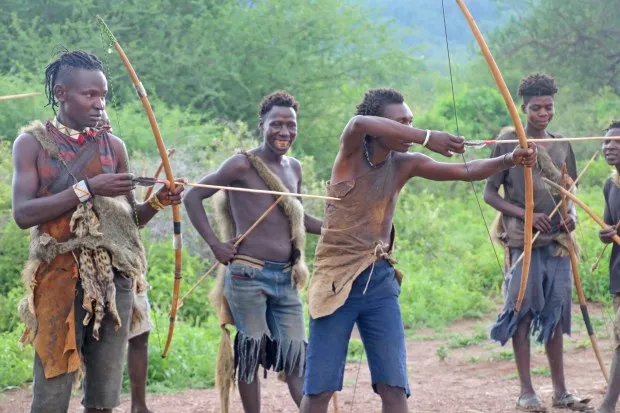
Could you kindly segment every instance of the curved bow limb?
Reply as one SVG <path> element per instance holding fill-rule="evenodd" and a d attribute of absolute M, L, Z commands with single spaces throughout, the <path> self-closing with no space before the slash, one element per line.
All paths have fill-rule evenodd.
<path fill-rule="evenodd" d="M 571 200 L 577 205 L 594 221 L 602 228 L 605 229 L 609 227 L 603 220 L 594 213 L 590 207 L 589 207 L 582 201 L 576 196 L 561 186 L 552 181 L 548 179 L 543 177 L 542 180 L 548 185 L 558 190 L 564 195 Z M 614 234 L 612 238 L 616 244 L 620 245 L 620 236 Z"/>
<path fill-rule="evenodd" d="M 145 89 L 138 77 L 126 54 L 111 31 L 100 16 L 97 16 L 97 20 L 118 53 L 132 80 L 134 86 L 146 112 L 158 149 L 166 176 L 166 178 L 170 183 L 170 190 L 174 190 L 175 186 L 175 181 L 164 142 L 157 122 Z M 175 262 L 173 292 L 171 307 L 169 318 L 170 321 L 166 343 L 161 356 L 165 358 L 170 346 L 175 326 L 177 309 L 177 303 L 179 295 L 182 267 L 182 243 L 181 230 L 180 205 L 172 205 L 173 221 L 173 244 L 175 252 Z"/>
<path fill-rule="evenodd" d="M 573 236 L 569 231 L 568 235 L 569 239 L 568 246 L 573 278 L 579 301 L 582 315 L 592 346 L 594 353 L 601 371 L 607 383 L 609 382 L 609 376 L 602 358 L 593 328 L 590 319 L 585 297 L 582 286 L 578 268 L 578 260 L 573 241 Z M 565 221 L 568 215 L 568 205 L 566 199 L 566 195 L 562 192 L 561 201 L 561 211 L 563 223 Z M 566 165 L 564 162 L 562 169 L 562 186 L 568 189 L 567 180 Z"/>
<path fill-rule="evenodd" d="M 455 0 L 465 17 L 477 41 L 499 89 L 502 95 L 515 127 L 520 146 L 525 149 L 528 148 L 527 138 L 516 106 L 498 67 L 488 47 L 484 38 L 467 7 L 462 0 Z M 531 167 L 524 167 L 525 195 L 524 240 L 524 255 L 522 269 L 520 288 L 514 312 L 517 313 L 520 311 L 527 285 L 531 260 L 532 246 L 532 231 L 534 201 L 533 196 L 533 176 Z"/>
<path fill-rule="evenodd" d="M 158 179 L 160 175 L 163 170 L 164 165 L 162 161 L 157 168 L 153 176 L 155 178 L 153 179 Z M 154 189 L 154 185 L 148 187 L 144 196 L 144 201 L 148 200 L 152 194 Z M 172 157 L 175 152 L 175 148 L 172 148 L 168 149 L 167 154 L 168 158 Z"/>

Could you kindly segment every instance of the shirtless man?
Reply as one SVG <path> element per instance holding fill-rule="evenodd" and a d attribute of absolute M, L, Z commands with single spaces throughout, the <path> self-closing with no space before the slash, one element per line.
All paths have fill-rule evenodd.
<path fill-rule="evenodd" d="M 300 265 L 298 256 L 303 257 L 303 247 L 296 248 L 291 241 L 303 237 L 303 231 L 319 234 L 322 222 L 306 214 L 299 219 L 302 228 L 291 228 L 295 223 L 286 212 L 287 207 L 274 209 L 238 247 L 234 247 L 235 240 L 220 240 L 210 225 L 201 202 L 214 195 L 216 190 L 193 188 L 186 193 L 184 203 L 192 223 L 210 247 L 218 261 L 228 265 L 223 292 L 231 311 L 238 332 L 235 341 L 235 369 L 241 399 L 246 412 L 260 412 L 260 390 L 257 372 L 260 364 L 266 369 L 285 372 L 290 394 L 298 406 L 301 401 L 306 342 L 302 302 L 295 287 L 302 284 L 303 279 L 296 279 L 296 266 Z M 273 181 L 280 181 L 285 191 L 299 193 L 302 181 L 302 169 L 299 161 L 286 155 L 297 135 L 297 103 L 293 97 L 285 92 L 279 91 L 265 97 L 259 107 L 259 125 L 263 138 L 262 144 L 248 152 L 234 155 L 224 162 L 217 171 L 204 177 L 199 183 L 257 189 L 274 189 Z M 244 233 L 268 208 L 275 200 L 274 196 L 230 191 L 228 197 L 236 238 Z M 288 197 L 283 202 L 300 203 L 296 199 Z"/>
<path fill-rule="evenodd" d="M 316 249 L 314 275 L 309 288 L 310 331 L 302 408 L 302 413 L 325 413 L 332 393 L 342 389 L 347 350 L 353 326 L 357 323 L 371 370 L 373 388 L 381 397 L 384 412 L 407 413 L 407 398 L 410 394 L 407 376 L 404 330 L 398 300 L 400 289 L 400 274 L 393 269 L 391 254 L 394 240 L 393 217 L 399 193 L 410 178 L 419 177 L 438 181 L 459 180 L 467 181 L 483 179 L 505 169 L 524 164 L 531 165 L 535 162 L 535 148 L 519 149 L 498 158 L 472 161 L 466 166 L 461 163 L 440 163 L 420 153 L 408 153 L 409 148 L 416 143 L 447 156 L 464 151 L 464 139 L 442 132 L 421 130 L 411 127 L 413 116 L 402 95 L 393 89 L 372 89 L 367 92 L 354 117 L 347 124 L 340 138 L 340 148 L 333 166 L 328 195 L 341 198 L 341 201 L 326 201 L 324 227 Z"/>

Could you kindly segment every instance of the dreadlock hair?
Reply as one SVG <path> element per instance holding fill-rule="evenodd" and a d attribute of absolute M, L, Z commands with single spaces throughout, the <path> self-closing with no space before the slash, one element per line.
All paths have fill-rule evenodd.
<path fill-rule="evenodd" d="M 613 122 L 612 120 L 608 127 L 604 130 L 605 133 L 613 129 L 620 129 L 620 120 L 614 120 Z"/>
<path fill-rule="evenodd" d="M 404 98 L 402 94 L 394 89 L 390 88 L 374 88 L 376 89 L 371 89 L 365 92 L 363 100 L 360 104 L 356 106 L 356 115 L 377 116 L 382 116 L 386 106 L 390 104 L 400 104 L 404 103 Z"/>
<path fill-rule="evenodd" d="M 289 107 L 293 109 L 296 113 L 298 111 L 299 105 L 295 98 L 290 94 L 283 90 L 279 90 L 269 94 L 262 99 L 259 105 L 259 119 L 263 120 L 264 117 L 274 106 Z"/>
<path fill-rule="evenodd" d="M 555 78 L 543 73 L 532 73 L 524 78 L 519 85 L 518 93 L 523 99 L 523 101 L 526 105 L 532 97 L 541 96 L 553 96 L 558 92 L 558 88 L 555 83 Z"/>
<path fill-rule="evenodd" d="M 71 51 L 64 49 L 58 58 L 47 66 L 45 72 L 45 91 L 48 102 L 47 106 L 51 106 L 55 114 L 58 103 L 54 95 L 54 89 L 63 70 L 68 69 L 82 69 L 105 72 L 103 64 L 99 58 L 93 54 L 81 50 Z"/>

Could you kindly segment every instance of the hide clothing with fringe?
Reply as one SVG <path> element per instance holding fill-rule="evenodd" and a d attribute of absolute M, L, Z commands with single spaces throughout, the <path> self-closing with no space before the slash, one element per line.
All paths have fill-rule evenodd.
<path fill-rule="evenodd" d="M 74 301 L 78 280 L 84 292 L 81 306 L 85 311 L 84 317 L 77 322 L 91 326 L 93 339 L 100 339 L 100 327 L 105 315 L 109 315 L 118 330 L 123 325 L 122 316 L 116 307 L 115 277 L 127 277 L 135 291 L 147 288 L 143 276 L 147 267 L 145 254 L 134 219 L 133 208 L 125 197 L 111 198 L 96 196 L 56 219 L 38 226 L 31 231 L 29 257 L 21 276 L 30 294 L 20 303 L 19 311 L 26 328 L 21 340 L 23 344 L 32 343 L 43 367 L 45 379 L 78 371 L 80 367 L 80 349 L 76 345 L 76 312 Z M 107 132 L 101 131 L 81 144 L 62 134 L 48 121 L 45 125 L 36 121 L 21 131 L 35 137 L 42 147 L 36 162 L 41 184 L 37 196 L 44 197 L 65 190 L 77 181 L 104 173 L 114 173 L 118 163 Z M 134 316 L 137 321 L 142 314 L 134 309 Z M 110 354 L 112 358 L 120 355 Z"/>

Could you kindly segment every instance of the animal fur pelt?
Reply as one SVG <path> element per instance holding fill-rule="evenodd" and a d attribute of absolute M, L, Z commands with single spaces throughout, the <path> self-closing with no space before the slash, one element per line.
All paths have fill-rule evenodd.
<path fill-rule="evenodd" d="M 84 291 L 84 300 L 82 304 L 87 313 L 83 322 L 86 326 L 93 316 L 95 321 L 93 332 L 93 337 L 98 338 L 98 329 L 103 318 L 106 307 L 120 328 L 120 320 L 116 307 L 114 277 L 114 267 L 123 275 L 134 279 L 135 292 L 141 292 L 148 288 L 144 276 L 147 270 L 146 256 L 133 215 L 132 207 L 124 196 L 115 198 L 96 196 L 89 201 L 78 205 L 71 219 L 70 228 L 74 237 L 65 242 L 59 243 L 47 233 L 41 233 L 38 227 L 32 230 L 30 240 L 30 255 L 22 274 L 22 280 L 31 293 L 19 306 L 20 315 L 26 324 L 26 329 L 21 343 L 31 343 L 36 331 L 36 319 L 31 295 L 36 285 L 35 274 L 41 262 L 51 262 L 57 255 L 72 252 L 77 256 L 80 277 Z M 132 314 L 132 324 L 140 320 L 143 315 L 135 305 Z"/>

